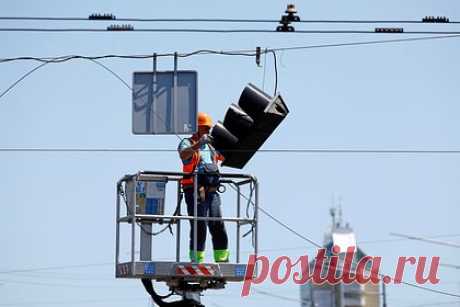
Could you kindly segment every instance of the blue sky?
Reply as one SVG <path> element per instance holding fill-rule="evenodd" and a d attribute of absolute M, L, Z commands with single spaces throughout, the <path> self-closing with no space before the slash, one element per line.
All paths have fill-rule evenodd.
<path fill-rule="evenodd" d="M 0 226 L 1 258 L 0 271 L 62 266 L 66 269 L 0 275 L 0 306 L 22 306 L 56 303 L 91 306 L 146 306 L 147 299 L 139 281 L 115 280 L 113 268 L 115 231 L 115 183 L 122 175 L 143 169 L 176 171 L 181 167 L 177 155 L 169 153 L 60 153 L 0 152 L 0 173 L 4 175 L 0 189 L 4 217 Z M 458 56 L 460 44 L 457 39 L 307 50 L 278 53 L 278 89 L 291 111 L 287 118 L 263 148 L 354 149 L 459 149 Z M 261 186 L 261 205 L 301 233 L 319 242 L 331 222 L 328 214 L 332 195 L 341 196 L 345 220 L 351 223 L 359 241 L 390 239 L 389 232 L 397 232 L 430 236 L 458 234 L 460 155 L 360 154 L 302 154 L 258 153 L 243 171 L 258 176 Z M 131 134 L 131 94 L 119 81 L 91 61 L 74 61 L 63 64 L 47 65 L 30 76 L 0 100 L 0 147 L 81 148 L 177 148 L 177 138 L 173 136 L 135 136 Z M 337 35 L 134 33 L 24 33 L 0 32 L 1 42 L 0 57 L 125 54 L 150 54 L 154 52 L 186 52 L 202 49 L 253 49 L 258 46 L 271 48 L 398 38 L 394 35 Z M 143 1 L 45 1 L 6 1 L 0 5 L 2 16 L 87 16 L 94 12 L 111 13 L 118 17 L 173 18 L 211 17 L 273 19 L 279 18 L 287 2 L 273 1 L 254 2 L 176 1 L 161 2 Z M 266 79 L 263 84 L 264 68 L 256 66 L 252 58 L 212 56 L 198 56 L 179 60 L 179 68 L 197 70 L 199 75 L 199 106 L 216 119 L 222 119 L 229 104 L 236 101 L 245 85 L 251 82 L 272 93 L 274 76 L 272 58 L 267 56 Z M 446 15 L 452 20 L 460 20 L 460 4 L 455 1 L 391 1 L 380 2 L 358 1 L 296 2 L 301 19 L 419 19 L 426 15 Z M 398 241 L 360 246 L 369 254 L 382 256 L 385 270 L 391 271 L 398 255 L 440 256 L 442 262 L 460 265 L 458 249 L 411 241 Z M 271 256 L 314 254 L 308 244 L 261 215 L 260 228 L 260 249 L 280 249 L 266 253 Z M 233 285 L 218 292 L 207 292 L 202 301 L 211 306 L 227 306 L 242 303 L 252 306 L 270 306 L 281 303 L 298 307 L 298 302 L 284 301 L 257 294 L 245 299 L 239 297 L 240 285 Z M 447 302 L 455 299 L 403 286 L 389 286 L 388 297 L 391 306 L 407 306 L 435 302 Z M 151 70 L 150 60 L 109 60 L 104 63 L 130 84 L 133 72 Z M 0 91 L 38 64 L 29 62 L 14 62 L 0 65 Z M 439 274 L 442 283 L 432 288 L 460 293 L 459 270 L 441 268 Z M 61 24 L 1 21 L 2 27 L 43 26 L 105 27 L 101 24 L 65 22 Z M 298 287 L 293 284 L 276 286 L 266 283 L 260 289 L 298 300 Z M 173 239 L 167 233 L 154 242 L 155 256 L 170 257 Z M 406 29 L 459 30 L 455 25 L 412 25 Z M 305 29 L 330 28 L 351 29 L 351 25 L 326 26 L 305 24 L 297 27 Z M 159 70 L 173 69 L 172 57 L 159 60 Z M 257 25 L 215 25 L 219 27 L 253 28 Z M 175 25 L 134 24 L 138 27 L 171 27 Z M 85 268 L 67 267 L 81 264 L 96 264 Z M 459 242 L 458 236 L 444 239 Z"/>

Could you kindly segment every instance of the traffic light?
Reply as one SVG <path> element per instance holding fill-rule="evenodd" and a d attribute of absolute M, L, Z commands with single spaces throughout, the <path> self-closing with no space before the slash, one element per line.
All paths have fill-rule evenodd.
<path fill-rule="evenodd" d="M 248 84 L 244 89 L 237 104 L 232 104 L 227 111 L 223 122 L 219 122 L 212 128 L 211 135 L 214 147 L 226 158 L 222 165 L 242 169 L 252 157 L 289 113 L 288 109 L 280 95 L 273 98 L 252 84 Z"/>

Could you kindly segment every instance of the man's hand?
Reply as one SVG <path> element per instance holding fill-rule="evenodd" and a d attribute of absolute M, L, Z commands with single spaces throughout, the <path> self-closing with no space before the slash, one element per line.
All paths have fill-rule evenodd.
<path fill-rule="evenodd" d="M 211 143 L 211 138 L 206 134 L 204 135 L 202 135 L 198 142 L 199 142 L 200 146 L 202 146 L 202 145 Z"/>
<path fill-rule="evenodd" d="M 194 143 L 189 147 L 184 149 L 179 153 L 182 160 L 190 159 L 196 151 L 198 151 L 202 145 L 212 143 L 213 139 L 208 135 L 206 134 L 201 136 L 199 140 Z"/>
<path fill-rule="evenodd" d="M 195 142 L 191 141 L 193 142 L 191 146 L 183 149 L 179 154 L 181 159 L 184 160 L 190 159 L 194 154 L 196 152 L 197 152 L 202 145 L 203 144 L 207 144 L 209 141 L 207 135 L 203 135 L 198 141 Z"/>

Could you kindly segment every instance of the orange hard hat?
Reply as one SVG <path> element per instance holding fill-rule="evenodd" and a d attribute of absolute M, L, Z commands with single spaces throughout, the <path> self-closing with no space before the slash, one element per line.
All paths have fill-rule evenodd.
<path fill-rule="evenodd" d="M 212 127 L 212 121 L 211 117 L 207 114 L 203 112 L 198 112 L 198 118 L 197 116 L 198 126 L 206 126 L 210 128 Z"/>

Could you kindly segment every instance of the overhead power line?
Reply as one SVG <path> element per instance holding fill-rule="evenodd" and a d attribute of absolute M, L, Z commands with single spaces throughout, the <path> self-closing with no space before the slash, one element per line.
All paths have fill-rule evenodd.
<path fill-rule="evenodd" d="M 397 39 L 383 40 L 379 40 L 355 42 L 350 42 L 330 44 L 315 45 L 303 46 L 287 47 L 275 48 L 272 50 L 279 51 L 288 51 L 301 50 L 321 48 L 342 47 L 350 46 L 373 45 L 394 43 L 409 42 L 420 41 L 433 40 L 453 38 L 459 38 L 460 35 L 444 35 L 440 36 L 434 36 L 420 37 Z"/>
<path fill-rule="evenodd" d="M 460 150 L 396 150 L 390 149 L 386 150 L 364 149 L 261 149 L 257 152 L 266 153 L 288 153 L 311 154 L 387 154 L 396 155 L 394 154 L 403 155 L 437 155 L 442 154 L 455 155 L 460 154 Z M 120 153 L 130 153 L 173 152 L 177 152 L 177 149 L 171 149 L 163 148 L 165 149 L 119 148 L 41 148 L 37 147 L 33 148 L 31 147 L 27 148 L 25 147 L 19 148 L 0 148 L 0 152 L 60 152 L 103 153 L 109 152 Z M 246 150 L 226 150 L 229 152 L 243 152 Z"/>
<path fill-rule="evenodd" d="M 361 41 L 339 43 L 312 45 L 273 48 L 261 49 L 261 54 L 263 54 L 280 51 L 292 51 L 322 48 L 343 47 L 350 46 L 371 45 L 397 43 L 444 39 L 455 38 L 460 38 L 460 35 L 441 35 L 439 36 L 431 36 L 383 40 Z M 52 57 L 38 57 L 28 56 L 4 58 L 0 58 L 0 63 L 4 63 L 18 61 L 34 61 L 50 63 L 61 63 L 73 60 L 80 60 L 78 59 L 89 60 L 118 59 L 152 59 L 155 55 L 151 54 L 147 55 L 122 55 L 111 54 L 107 55 L 95 56 L 71 55 Z M 177 53 L 177 57 L 187 57 L 199 55 L 217 55 L 240 56 L 252 57 L 257 55 L 254 49 L 232 50 L 212 50 L 204 49 L 186 53 Z M 175 53 L 158 53 L 155 56 L 160 57 L 171 57 L 175 56 Z"/>
<path fill-rule="evenodd" d="M 440 263 L 440 266 L 451 268 L 456 269 L 460 269 L 460 265 L 456 265 L 443 263 Z"/>
<path fill-rule="evenodd" d="M 248 19 L 226 18 L 147 18 L 125 17 L 119 18 L 112 15 L 107 15 L 113 18 L 101 18 L 79 17 L 54 17 L 22 16 L 1 16 L 0 20 L 9 21 L 22 21 L 26 20 L 33 21 L 70 21 L 109 22 L 119 21 L 122 22 L 165 22 L 170 23 L 177 22 L 181 23 L 185 22 L 204 23 L 278 23 L 280 19 Z M 307 24 L 316 23 L 322 23 L 326 24 L 330 23 L 337 24 L 389 24 L 425 24 L 429 22 L 421 20 L 379 20 L 341 19 L 313 19 L 311 20 L 302 20 L 294 22 L 296 23 L 303 23 Z M 443 22 L 440 24 L 459 24 L 459 21 L 449 21 L 447 22 Z"/>
<path fill-rule="evenodd" d="M 8 278 L 12 275 L 16 277 L 35 280 L 39 279 L 42 281 L 51 279 L 55 281 L 62 280 L 74 282 L 86 282 L 90 281 L 94 282 L 109 283 L 115 280 L 113 276 L 109 276 L 102 278 L 94 274 L 90 275 L 86 275 L 81 272 L 74 272 L 76 273 L 71 272 L 43 271 L 37 271 L 39 272 L 16 273 L 12 273 L 8 274 Z M 0 279 L 5 277 L 6 276 L 1 276 Z"/>
<path fill-rule="evenodd" d="M 409 240 L 411 239 L 405 238 L 398 238 L 396 239 L 383 239 L 369 240 L 359 241 L 357 242 L 357 246 L 369 244 L 380 244 L 387 243 L 404 242 Z M 294 250 L 303 250 L 312 248 L 314 247 L 299 246 L 296 246 L 292 247 L 287 247 L 273 248 L 260 250 L 260 251 L 265 252 L 281 251 Z M 442 235 L 432 236 L 429 238 L 442 238 L 455 237 L 459 237 L 460 235 L 460 234 L 450 234 L 448 235 Z M 442 266 L 442 264 L 439 265 Z"/>
<path fill-rule="evenodd" d="M 61 63 L 66 62 L 72 60 L 92 60 L 115 59 L 151 59 L 156 56 L 157 57 L 174 57 L 176 54 L 174 53 L 157 53 L 159 54 L 139 55 L 116 55 L 112 54 L 99 56 L 68 55 L 64 56 L 52 57 L 32 57 L 28 56 L 24 57 L 4 58 L 0 58 L 0 63 L 3 63 L 15 61 L 26 61 L 31 60 L 40 62 L 53 63 Z M 177 57 L 181 57 L 183 58 L 198 55 L 209 55 L 213 54 L 218 55 L 241 56 L 246 56 L 251 57 L 256 55 L 255 50 L 231 50 L 227 51 L 211 50 L 203 49 L 187 53 L 177 53 Z"/>
<path fill-rule="evenodd" d="M 275 294 L 271 291 L 270 292 L 256 289 L 252 289 L 255 293 L 271 297 L 282 300 L 287 301 L 299 303 L 306 302 L 306 300 L 298 299 L 293 298 L 281 295 Z"/>
<path fill-rule="evenodd" d="M 91 267 L 104 266 L 112 265 L 115 263 L 111 262 L 106 262 L 108 263 L 104 263 L 82 264 L 75 265 L 55 266 L 44 267 L 34 268 L 24 269 L 8 270 L 0 271 L 0 274 L 4 274 L 19 273 L 27 272 L 48 271 L 58 270 L 69 269 L 74 269 L 78 268 L 78 269 Z"/>
<path fill-rule="evenodd" d="M 132 87 L 115 72 L 105 65 L 98 61 L 99 59 L 116 58 L 122 58 L 141 59 L 152 58 L 159 55 L 153 54 L 155 55 L 143 56 L 128 56 L 108 55 L 91 57 L 74 55 L 70 56 L 65 56 L 50 58 L 42 58 L 24 57 L 5 59 L 0 59 L 0 64 L 20 60 L 34 60 L 42 63 L 23 75 L 5 90 L 0 93 L 0 99 L 27 77 L 39 69 L 47 64 L 53 63 L 53 64 L 65 62 L 74 59 L 79 59 L 88 60 L 100 66 L 117 78 L 121 82 L 132 92 Z M 179 55 L 182 57 L 204 54 L 209 54 L 249 56 L 255 55 L 255 51 L 250 51 L 248 54 L 241 51 L 231 51 L 227 52 L 223 51 L 203 50 L 198 50 L 193 52 Z M 275 51 L 270 51 L 273 53 L 275 60 L 275 69 L 276 73 L 275 84 L 275 93 L 276 91 L 277 82 L 276 55 Z M 172 54 L 162 54 L 158 56 L 169 56 Z M 164 120 L 157 116 L 160 120 L 164 122 Z M 177 134 L 175 135 L 180 139 L 181 139 Z M 171 55 L 175 56 L 176 52 Z"/>
<path fill-rule="evenodd" d="M 71 283 L 73 284 L 67 283 L 55 283 L 41 282 L 22 280 L 1 279 L 0 282 L 2 282 L 6 284 L 11 284 L 28 285 L 35 286 L 58 287 L 80 288 L 112 288 L 113 290 L 113 285 L 100 285 L 88 284 L 86 281 L 83 285 L 81 284 Z"/>
<path fill-rule="evenodd" d="M 412 236 L 403 234 L 395 233 L 390 233 L 390 235 L 405 238 L 412 240 L 422 241 L 434 244 L 452 247 L 456 248 L 460 248 L 460 244 L 449 242 L 442 241 L 425 238 L 417 236 Z"/>
<path fill-rule="evenodd" d="M 149 59 L 154 57 L 175 56 L 176 53 L 162 53 L 164 54 L 146 55 L 113 55 L 91 56 L 74 55 L 54 57 L 22 57 L 6 58 L 0 59 L 0 64 L 8 62 L 30 60 L 37 61 L 44 64 L 34 68 L 25 74 L 4 91 L 0 94 L 0 98 L 5 95 L 25 78 L 46 64 L 51 63 L 61 63 L 77 59 L 89 60 L 99 65 L 109 72 L 122 82 L 127 88 L 131 90 L 131 88 L 119 75 L 102 63 L 98 62 L 98 60 L 115 58 L 126 59 Z M 277 88 L 276 51 L 288 51 L 308 49 L 337 47 L 380 44 L 404 42 L 452 38 L 458 38 L 460 35 L 443 35 L 441 36 L 433 36 L 413 38 L 369 41 L 342 43 L 318 45 L 287 47 L 261 50 L 261 53 L 273 53 L 276 74 L 275 77 L 275 93 Z M 186 57 L 198 55 L 207 55 L 211 54 L 218 55 L 241 56 L 256 56 L 257 52 L 250 50 L 232 50 L 228 51 L 208 50 L 199 50 L 187 53 L 176 54 L 180 57 Z"/>
<path fill-rule="evenodd" d="M 25 273 L 37 273 L 41 274 L 51 272 L 52 275 L 55 271 L 59 271 L 77 269 L 81 269 L 93 267 L 97 267 L 114 265 L 114 262 L 109 262 L 105 263 L 81 264 L 68 265 L 64 266 L 38 267 L 23 269 L 17 269 L 4 271 L 0 271 L 0 274 L 22 274 L 21 277 Z M 383 243 L 401 241 L 406 241 L 409 239 L 402 238 L 400 239 L 391 239 L 371 240 L 358 242 L 358 245 L 362 244 L 375 243 Z M 310 249 L 309 247 L 301 246 L 303 247 L 290 247 L 270 249 L 260 249 L 259 252 L 265 252 L 285 250 L 304 249 Z M 453 234 L 449 235 L 444 235 L 432 236 L 432 238 L 456 237 L 460 234 Z M 453 268 L 460 269 L 460 266 L 442 263 L 441 262 L 440 266 Z M 65 276 L 64 278 L 57 276 L 53 275 L 55 279 L 61 279 L 80 280 L 71 277 Z M 91 277 L 87 277 L 81 280 L 97 280 Z M 47 275 L 40 275 L 36 278 L 41 278 Z M 166 258 L 161 258 L 161 260 L 169 260 Z M 81 277 L 80 273 L 75 276 Z"/>
<path fill-rule="evenodd" d="M 272 33 L 285 34 L 287 33 L 291 35 L 300 34 L 376 34 L 380 35 L 387 34 L 409 35 L 407 34 L 426 35 L 460 35 L 460 31 L 415 31 L 393 32 L 379 32 L 375 30 L 322 30 L 318 29 L 310 30 L 298 30 L 291 32 L 280 32 L 275 30 L 265 29 L 240 29 L 192 28 L 136 28 L 129 26 L 116 26 L 112 28 L 110 27 L 105 29 L 101 28 L 40 28 L 36 27 L 32 28 L 21 28 L 17 27 L 13 28 L 0 28 L 0 32 L 89 32 L 112 33 L 142 32 L 173 33 L 220 33 L 224 34 L 239 33 Z"/>
<path fill-rule="evenodd" d="M 118 298 L 114 299 L 113 297 L 110 299 L 91 299 L 77 300 L 55 301 L 28 301 L 20 302 L 4 303 L 0 303 L 0 306 L 23 306 L 46 305 L 60 305 L 64 306 L 69 305 L 75 305 L 96 304 L 103 303 L 112 305 L 113 304 L 118 304 L 120 303 L 125 304 L 129 304 L 135 301 L 145 301 L 145 298 Z"/>
<path fill-rule="evenodd" d="M 428 303 L 413 305 L 403 306 L 406 307 L 425 307 L 432 306 L 449 305 L 453 305 L 460 304 L 460 300 L 455 300 L 457 301 L 442 302 L 438 302 Z"/>
<path fill-rule="evenodd" d="M 73 269 L 82 269 L 92 267 L 97 267 L 114 265 L 114 262 L 106 262 L 104 263 L 78 264 L 69 265 L 61 266 L 39 267 L 30 268 L 22 269 L 17 269 L 4 271 L 0 271 L 0 274 L 14 274 L 18 273 L 21 274 L 23 273 L 38 272 L 38 274 L 48 273 L 54 274 L 54 271 L 59 271 Z M 362 244 L 389 243 L 405 241 L 410 240 L 406 238 L 399 238 L 397 239 L 382 239 L 370 240 L 358 241 L 357 244 L 358 246 Z M 267 249 L 260 249 L 259 252 L 264 252 L 284 250 L 306 249 L 315 248 L 313 247 L 300 246 L 296 247 L 290 247 Z M 460 234 L 442 234 L 444 235 L 429 236 L 429 238 L 438 238 L 459 237 Z M 457 269 L 460 269 L 460 266 L 450 264 L 440 263 L 440 266 L 449 267 Z M 157 258 L 157 260 L 167 260 L 170 258 Z M 253 252 L 253 250 L 249 250 L 245 252 Z M 81 276 L 80 272 L 77 276 Z M 240 195 L 244 198 L 243 194 Z"/>
<path fill-rule="evenodd" d="M 305 236 L 296 231 L 288 225 L 285 223 L 284 223 L 277 218 L 275 217 L 266 210 L 264 209 L 259 205 L 258 208 L 261 212 L 277 223 L 281 226 L 289 231 L 293 234 L 302 239 L 308 242 L 318 248 L 322 248 L 322 245 L 309 238 L 308 238 Z"/>

